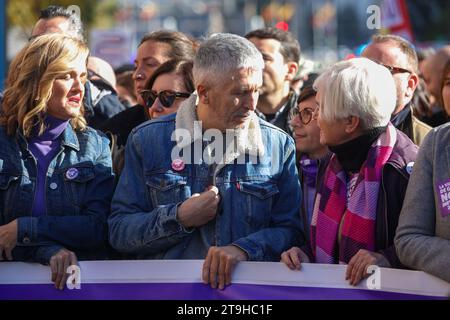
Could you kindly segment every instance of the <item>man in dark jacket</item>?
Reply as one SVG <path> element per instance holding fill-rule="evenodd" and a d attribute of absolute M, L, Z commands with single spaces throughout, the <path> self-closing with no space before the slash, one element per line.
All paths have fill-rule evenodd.
<path fill-rule="evenodd" d="M 296 106 L 297 96 L 296 92 L 289 87 L 291 83 L 298 71 L 298 63 L 300 59 L 300 46 L 297 40 L 293 37 L 291 33 L 275 28 L 265 28 L 252 31 L 245 35 L 258 49 L 262 53 L 265 64 L 263 79 L 263 84 L 261 89 L 256 112 L 258 116 L 280 128 L 291 135 L 293 134 L 289 125 L 289 116 L 290 110 Z"/>

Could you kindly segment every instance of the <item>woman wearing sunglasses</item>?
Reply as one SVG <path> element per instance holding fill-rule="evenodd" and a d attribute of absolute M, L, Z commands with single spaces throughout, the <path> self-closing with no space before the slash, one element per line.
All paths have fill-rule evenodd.
<path fill-rule="evenodd" d="M 137 95 L 137 100 L 138 104 L 125 110 L 106 121 L 99 129 L 109 135 L 112 142 L 113 167 L 116 174 L 120 172 L 121 155 L 126 144 L 129 135 L 131 130 L 149 119 L 149 115 L 143 101 L 141 92 L 145 89 L 149 79 L 160 65 L 170 60 L 175 59 L 180 60 L 184 59 L 188 60 L 193 58 L 195 54 L 197 43 L 186 35 L 180 32 L 164 30 L 158 30 L 145 35 L 141 41 L 138 47 L 133 76 L 135 90 Z"/>
<path fill-rule="evenodd" d="M 193 62 L 188 60 L 170 60 L 158 67 L 150 78 L 146 86 L 146 89 L 141 91 L 141 95 L 146 107 L 148 108 L 148 112 L 151 119 L 155 119 L 165 115 L 176 113 L 181 104 L 194 90 L 192 70 Z"/>
<path fill-rule="evenodd" d="M 194 90 L 192 70 L 193 65 L 191 60 L 173 59 L 161 64 L 152 74 L 143 90 L 140 90 L 140 98 L 146 110 L 145 112 L 152 120 L 162 116 L 176 113 L 180 105 Z M 112 149 L 113 167 L 116 176 L 119 177 L 124 166 L 124 155 L 125 149 L 123 144 L 112 136 L 112 141 L 117 141 L 117 143 L 113 143 Z M 141 124 L 147 120 L 143 118 L 140 121 Z"/>
<path fill-rule="evenodd" d="M 298 158 L 298 169 L 303 195 L 300 215 L 302 219 L 306 236 L 309 240 L 309 229 L 312 215 L 318 175 L 320 164 L 325 163 L 329 157 L 328 147 L 320 143 L 320 130 L 317 124 L 317 119 L 312 118 L 317 107 L 315 99 L 316 93 L 311 84 L 302 89 L 298 99 L 297 106 L 291 109 L 290 119 L 290 123 L 295 141 Z"/>

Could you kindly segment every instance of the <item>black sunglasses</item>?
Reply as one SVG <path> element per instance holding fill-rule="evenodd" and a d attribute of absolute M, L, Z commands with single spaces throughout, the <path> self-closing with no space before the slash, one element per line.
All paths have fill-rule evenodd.
<path fill-rule="evenodd" d="M 176 98 L 187 98 L 192 94 L 188 93 L 176 92 L 167 90 L 161 91 L 158 93 L 154 92 L 156 91 L 148 90 L 144 90 L 140 93 L 146 104 L 146 107 L 150 108 L 158 97 L 163 107 L 168 108 L 170 108 L 174 102 Z"/>

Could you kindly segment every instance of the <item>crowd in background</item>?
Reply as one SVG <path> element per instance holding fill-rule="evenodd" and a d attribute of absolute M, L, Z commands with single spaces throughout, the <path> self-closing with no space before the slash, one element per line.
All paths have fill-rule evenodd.
<path fill-rule="evenodd" d="M 396 35 L 376 35 L 358 57 L 341 61 L 321 70 L 308 68 L 298 41 L 289 32 L 269 27 L 252 31 L 245 35 L 217 34 L 200 41 L 180 32 L 164 30 L 150 31 L 139 44 L 134 65 L 113 69 L 106 61 L 89 55 L 80 20 L 62 7 L 51 6 L 43 10 L 28 43 L 11 62 L 0 107 L 0 260 L 37 262 L 50 265 L 55 286 L 63 290 L 67 277 L 66 269 L 81 260 L 128 259 L 204 259 L 202 274 L 204 282 L 220 290 L 231 283 L 233 267 L 240 261 L 282 261 L 291 269 L 301 269 L 301 263 L 346 263 L 346 281 L 355 286 L 365 277 L 369 266 L 421 270 L 450 282 L 450 71 L 450 45 L 431 52 L 419 52 L 406 40 Z"/>

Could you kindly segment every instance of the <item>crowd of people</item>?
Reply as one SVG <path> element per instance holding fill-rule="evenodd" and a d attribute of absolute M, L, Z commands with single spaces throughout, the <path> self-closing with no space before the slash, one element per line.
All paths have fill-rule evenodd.
<path fill-rule="evenodd" d="M 299 270 L 302 263 L 346 264 L 346 280 L 354 286 L 367 276 L 368 266 L 421 270 L 450 282 L 450 128 L 450 46 L 445 46 L 419 62 L 417 51 L 407 40 L 395 35 L 376 35 L 359 57 L 340 61 L 324 69 L 304 74 L 299 42 L 289 32 L 269 27 L 252 31 L 244 36 L 220 33 L 199 41 L 180 32 L 161 30 L 148 33 L 139 44 L 133 70 L 128 67 L 115 70 L 104 60 L 89 55 L 80 20 L 62 7 L 51 6 L 43 10 L 29 41 L 11 62 L 0 104 L 0 260 L 37 262 L 51 266 L 51 278 L 56 288 L 63 289 L 67 279 L 66 269 L 80 260 L 135 259 L 203 259 L 203 282 L 221 290 L 232 282 L 233 269 L 239 261 L 282 261 L 290 269 Z"/>

